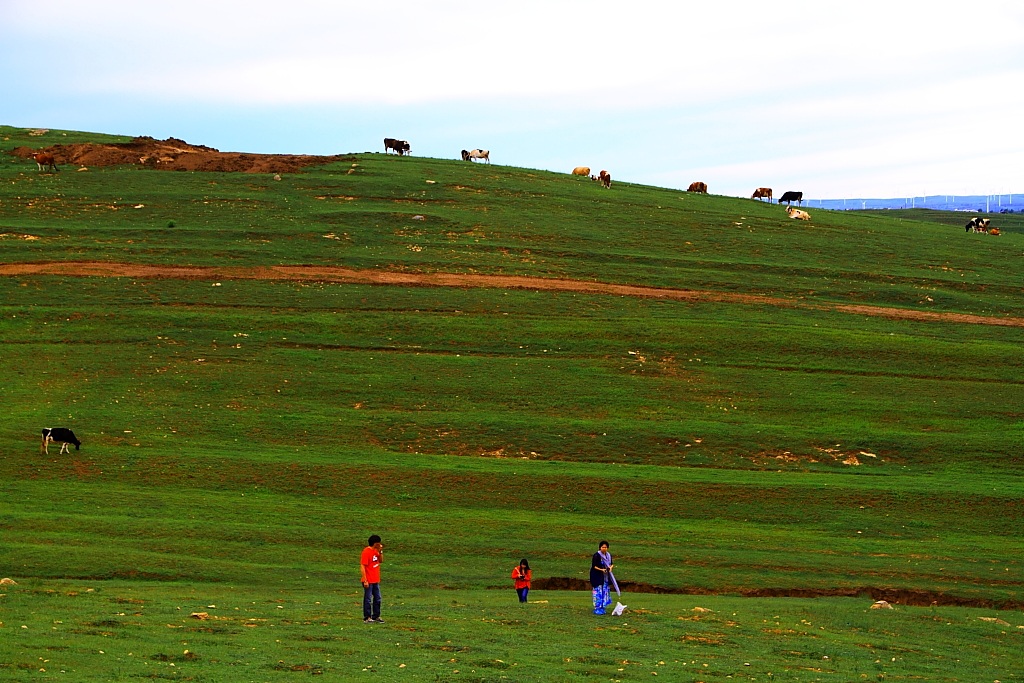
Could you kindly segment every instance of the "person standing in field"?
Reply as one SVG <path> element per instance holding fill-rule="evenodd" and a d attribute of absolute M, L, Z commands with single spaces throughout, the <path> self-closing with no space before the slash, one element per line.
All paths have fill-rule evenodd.
<path fill-rule="evenodd" d="M 605 565 L 608 569 L 606 575 L 606 591 L 605 595 L 606 599 L 605 606 L 611 606 L 610 589 L 612 588 L 616 591 L 617 597 L 621 597 L 621 593 L 617 581 L 613 572 L 614 563 L 609 551 L 609 546 L 607 541 L 601 541 L 599 545 L 599 553 Z"/>
<path fill-rule="evenodd" d="M 595 615 L 604 615 L 606 607 L 611 604 L 609 588 L 609 575 L 612 569 L 611 557 L 608 551 L 609 545 L 607 541 L 600 541 L 598 551 L 592 557 L 590 573 L 590 580 L 592 587 L 593 602 Z"/>
<path fill-rule="evenodd" d="M 519 603 L 526 603 L 529 590 L 531 585 L 532 573 L 527 559 L 523 558 L 517 566 L 512 571 L 512 578 L 514 581 L 514 586 L 519 598 Z"/>
<path fill-rule="evenodd" d="M 362 552 L 360 565 L 362 585 L 364 589 L 363 608 L 364 623 L 385 623 L 381 617 L 380 566 L 383 559 L 381 537 L 375 534 L 369 537 L 367 546 Z"/>

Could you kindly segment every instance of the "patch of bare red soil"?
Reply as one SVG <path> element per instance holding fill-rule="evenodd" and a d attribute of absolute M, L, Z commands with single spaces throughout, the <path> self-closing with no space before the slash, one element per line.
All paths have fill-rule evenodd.
<path fill-rule="evenodd" d="M 104 144 L 93 143 L 59 144 L 43 149 L 18 147 L 11 151 L 12 155 L 27 159 L 39 152 L 53 153 L 58 165 L 102 166 L 133 165 L 165 170 L 188 171 L 263 173 L 276 173 L 295 172 L 304 167 L 322 165 L 348 158 L 341 155 L 330 156 L 240 153 L 236 152 L 221 152 L 214 148 L 192 144 L 173 138 L 158 140 L 148 137 L 138 137 L 129 142 Z"/>
<path fill-rule="evenodd" d="M 695 301 L 762 305 L 819 310 L 830 310 L 844 313 L 906 320 L 1016 327 L 1024 327 L 1024 318 L 987 316 L 874 306 L 816 303 L 786 298 L 700 290 L 676 289 L 538 277 L 443 273 L 415 273 L 323 266 L 213 267 L 166 266 L 105 262 L 0 263 L 0 276 L 48 275 L 216 280 L 247 279 L 288 280 L 402 286 L 523 289 Z"/>

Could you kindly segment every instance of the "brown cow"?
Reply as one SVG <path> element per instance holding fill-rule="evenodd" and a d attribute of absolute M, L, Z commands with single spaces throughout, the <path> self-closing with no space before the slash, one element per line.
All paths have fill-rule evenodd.
<path fill-rule="evenodd" d="M 771 188 L 763 187 L 755 189 L 755 190 L 751 197 L 752 199 L 756 199 L 767 198 L 771 204 L 773 194 Z"/>
<path fill-rule="evenodd" d="M 698 181 L 691 183 L 687 191 L 689 192 L 706 193 L 708 192 L 707 184 L 703 182 Z"/>
<path fill-rule="evenodd" d="M 572 171 L 572 175 L 585 176 L 590 176 L 590 167 L 581 166 L 575 167 Z"/>
<path fill-rule="evenodd" d="M 57 172 L 58 170 L 55 159 L 55 156 L 51 153 L 44 152 L 34 153 L 33 158 L 37 163 L 38 169 L 39 171 L 50 170 Z"/>
<path fill-rule="evenodd" d="M 611 176 L 606 170 L 602 170 L 599 175 L 598 179 L 602 186 L 606 189 L 610 189 L 611 185 Z"/>

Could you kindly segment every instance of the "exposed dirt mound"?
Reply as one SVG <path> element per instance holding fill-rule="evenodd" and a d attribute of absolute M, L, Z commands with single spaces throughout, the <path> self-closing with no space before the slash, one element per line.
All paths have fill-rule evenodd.
<path fill-rule="evenodd" d="M 277 173 L 296 172 L 304 167 L 322 165 L 349 158 L 341 155 L 328 156 L 257 154 L 230 152 L 221 152 L 214 148 L 198 145 L 193 145 L 178 139 L 156 140 L 150 137 L 137 137 L 130 142 L 107 144 L 86 143 L 74 144 L 59 144 L 43 149 L 19 147 L 11 151 L 12 155 L 27 159 L 37 152 L 48 152 L 54 154 L 58 165 L 102 166 L 133 165 L 165 170 L 262 173 Z"/>
<path fill-rule="evenodd" d="M 1012 600 L 1001 600 L 977 599 L 922 590 L 872 587 L 827 589 L 738 588 L 734 590 L 715 591 L 694 587 L 667 587 L 638 582 L 620 581 L 619 586 L 624 592 L 633 593 L 706 595 L 723 594 L 737 594 L 747 597 L 770 598 L 783 598 L 853 597 L 866 596 L 876 601 L 884 600 L 890 603 L 911 606 L 955 606 L 1007 610 L 1019 610 L 1024 608 L 1024 602 Z M 564 590 L 591 591 L 590 581 L 568 577 L 551 577 L 532 580 L 532 588 L 538 590 Z"/>

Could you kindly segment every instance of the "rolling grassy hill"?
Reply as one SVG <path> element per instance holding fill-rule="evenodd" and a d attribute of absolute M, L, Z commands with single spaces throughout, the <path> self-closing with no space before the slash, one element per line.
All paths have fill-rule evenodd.
<path fill-rule="evenodd" d="M 587 179 L 512 167 L 356 153 L 298 173 L 175 172 L 126 165 L 42 173 L 11 149 L 126 139 L 67 131 L 32 138 L 25 130 L 0 126 L 0 400 L 9 416 L 0 426 L 0 572 L 19 581 L 0 601 L 10 655 L 0 672 L 25 676 L 44 654 L 96 681 L 112 673 L 91 639 L 118 641 L 122 676 L 168 675 L 228 681 L 227 661 L 261 668 L 252 677 L 335 671 L 356 661 L 385 678 L 559 680 L 587 676 L 639 678 L 673 662 L 694 667 L 686 676 L 849 680 L 860 676 L 978 681 L 950 664 L 961 658 L 990 679 L 1020 674 L 1022 632 L 1014 624 L 977 635 L 979 608 L 1022 608 L 1024 294 L 1019 275 L 1024 229 L 1016 216 L 993 217 L 1003 236 L 972 235 L 942 213 L 863 214 L 812 210 L 812 223 L 791 221 L 777 205 L 618 183 L 608 192 Z M 552 587 L 580 581 L 599 538 L 607 538 L 631 589 L 675 593 L 629 597 L 646 638 L 619 624 L 593 644 L 585 594 L 542 591 L 549 601 L 526 617 L 508 602 L 510 568 L 524 555 Z M 374 531 L 386 539 L 385 609 L 406 632 L 395 640 L 415 654 L 384 652 L 388 673 L 357 657 L 374 639 L 358 628 L 358 551 Z M 37 435 L 43 426 L 71 426 L 84 444 L 70 455 L 40 454 Z M 170 652 L 165 622 L 205 639 L 201 660 Z M 214 628 L 186 620 L 214 598 L 245 609 Z M 907 605 L 898 626 L 871 625 L 869 596 Z M 517 631 L 558 633 L 565 651 L 524 651 Z M 935 645 L 902 652 L 886 670 L 878 651 L 909 639 Z M 692 612 L 694 594 L 717 614 L 746 610 L 738 626 Z M 290 634 L 284 645 L 265 633 L 268 619 Z M 932 632 L 938 623 L 955 625 L 955 637 Z M 875 649 L 848 644 L 860 631 Z M 820 618 L 832 635 L 809 633 Z M 786 603 L 785 596 L 834 596 Z"/>

